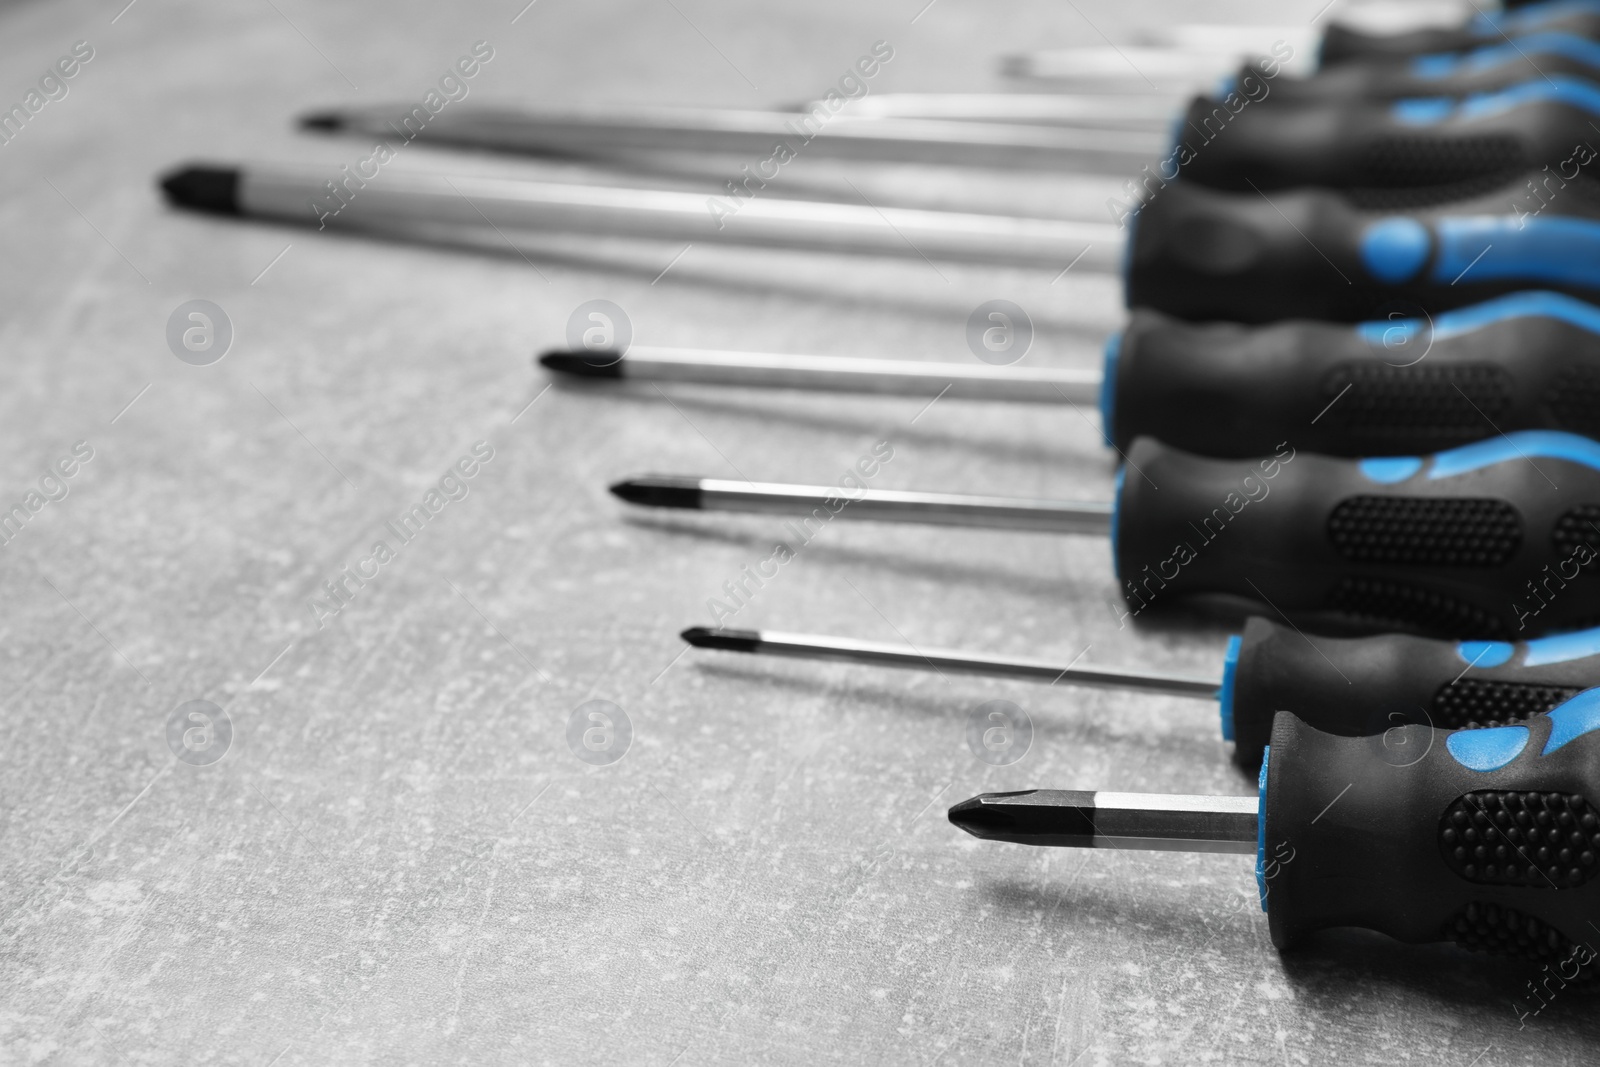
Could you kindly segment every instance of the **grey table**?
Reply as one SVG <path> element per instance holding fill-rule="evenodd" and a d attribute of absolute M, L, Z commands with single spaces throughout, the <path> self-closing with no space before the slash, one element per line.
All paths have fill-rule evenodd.
<path fill-rule="evenodd" d="M 530 250 L 413 245 L 173 213 L 153 193 L 154 174 L 190 156 L 353 162 L 363 146 L 296 135 L 288 118 L 306 107 L 417 99 L 477 40 L 496 50 L 470 90 L 480 99 L 759 105 L 817 95 L 879 38 L 897 49 L 874 88 L 954 91 L 994 87 L 992 56 L 1022 47 L 1085 44 L 1185 12 L 1184 6 L 832 2 L 760 9 L 700 2 L 311 5 L 299 0 L 223 5 L 65 2 L 0 9 L 7 107 L 80 40 L 94 56 L 1 150 L 0 503 L 29 517 L 0 550 L 4 746 L 0 746 L 0 1061 L 11 1063 L 1114 1063 L 1119 1062 L 1535 1064 L 1592 1062 L 1596 1024 L 1584 993 L 1567 992 L 1519 1029 L 1515 980 L 1486 960 L 1344 934 L 1284 958 L 1271 949 L 1245 857 L 1080 853 L 982 845 L 947 826 L 944 807 L 977 791 L 1040 785 L 1244 793 L 1206 708 L 1164 699 L 684 652 L 675 635 L 787 534 L 763 517 L 631 515 L 604 491 L 608 480 L 645 470 L 833 482 L 879 439 L 895 449 L 875 485 L 1094 498 L 1108 493 L 1113 469 L 1087 416 L 953 402 L 674 390 L 550 388 L 528 357 L 562 338 L 571 310 L 596 297 L 624 306 L 640 342 L 967 359 L 962 326 L 979 301 L 1002 296 L 1028 307 L 1039 330 L 1030 361 L 1089 367 L 1120 314 L 1113 278 L 625 242 L 547 241 Z M 832 524 L 752 596 L 734 623 L 1192 671 L 1214 671 L 1227 629 L 1210 621 L 1119 628 L 1106 546 L 1088 539 Z M 1097 215 L 1114 182 L 924 174 L 913 190 L 895 170 L 853 175 L 865 195 Z M 1028 707 L 1037 735 L 1020 763 L 991 768 L 966 750 L 968 712 L 994 698 Z M 205 367 L 179 361 L 167 345 L 168 317 L 193 298 L 219 304 L 235 334 L 226 357 Z M 612 701 L 632 725 L 627 755 L 606 766 L 579 761 L 566 741 L 569 716 L 590 700 Z M 190 700 L 222 707 L 232 737 L 214 764 L 177 760 L 167 724 Z M 455 495 L 404 542 L 388 527 L 442 483 Z M 493 171 L 508 162 L 429 153 L 401 163 Z M 493 456 L 459 482 L 445 478 L 474 449 Z M 1211 18 L 1261 16 L 1266 4 L 1208 7 Z M 794 187 L 837 177 L 798 160 Z M 322 598 L 336 579 L 348 594 L 336 615 Z"/>

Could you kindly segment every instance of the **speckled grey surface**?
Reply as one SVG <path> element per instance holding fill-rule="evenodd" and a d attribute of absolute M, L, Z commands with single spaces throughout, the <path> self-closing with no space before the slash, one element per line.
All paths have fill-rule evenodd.
<path fill-rule="evenodd" d="M 763 104 L 814 95 L 878 38 L 898 50 L 878 89 L 993 88 L 992 56 L 1192 14 L 1184 4 L 813 3 L 780 9 L 696 2 L 428 4 L 187 3 L 16 3 L 0 9 L 6 103 L 80 39 L 96 56 L 1 154 L 0 501 L 20 500 L 80 440 L 94 455 L 0 553 L 0 680 L 5 692 L 0 760 L 0 1062 L 81 1064 L 632 1063 L 1318 1063 L 1496 1065 L 1594 1062 L 1590 999 L 1568 992 L 1518 1029 L 1515 975 L 1448 949 L 1407 950 L 1376 937 L 1330 936 L 1288 958 L 1271 949 L 1246 858 L 1083 853 L 982 845 L 947 826 L 944 807 L 977 791 L 1040 785 L 1243 792 L 1207 709 L 1172 700 L 682 652 L 676 630 L 709 619 L 707 601 L 782 535 L 759 517 L 627 514 L 605 483 L 642 470 L 833 481 L 879 438 L 896 450 L 875 484 L 1089 498 L 1107 494 L 1112 470 L 1089 421 L 1068 411 L 745 392 L 551 389 L 529 361 L 584 299 L 617 301 L 643 342 L 964 359 L 963 321 L 979 301 L 1003 296 L 1029 309 L 1041 331 L 1030 360 L 1088 367 L 1120 314 L 1111 278 L 694 248 L 655 282 L 679 245 L 554 241 L 521 259 L 173 214 L 152 193 L 152 175 L 185 157 L 352 160 L 358 146 L 297 136 L 287 120 L 305 107 L 414 98 L 477 39 L 497 50 L 472 90 L 482 99 Z M 1045 656 L 1215 671 L 1226 629 L 1216 623 L 1118 629 L 1106 546 L 1091 540 L 835 524 L 758 592 L 737 623 Z M 308 603 L 480 441 L 494 454 L 453 500 L 323 627 Z M 920 199 L 1097 216 L 1105 182 L 952 179 L 923 185 Z M 1015 700 L 1033 713 L 1034 748 L 1008 768 L 978 763 L 963 742 L 967 711 L 990 698 Z M 222 305 L 237 333 L 226 359 L 205 368 L 179 363 L 163 339 L 169 312 L 197 296 Z M 202 768 L 175 760 L 165 738 L 169 713 L 196 698 L 225 706 L 235 734 L 225 758 Z M 592 698 L 625 708 L 635 739 L 621 762 L 590 767 L 566 747 L 568 713 Z M 413 151 L 421 162 L 484 171 L 507 165 Z M 860 172 L 855 180 L 890 197 L 908 174 Z M 1207 5 L 1206 18 L 1260 14 L 1267 5 Z"/>

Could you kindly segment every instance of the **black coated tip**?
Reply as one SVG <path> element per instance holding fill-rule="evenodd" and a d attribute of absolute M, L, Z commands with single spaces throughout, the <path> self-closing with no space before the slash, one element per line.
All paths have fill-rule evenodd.
<path fill-rule="evenodd" d="M 342 130 L 346 124 L 346 118 L 339 112 L 330 111 L 328 112 L 315 112 L 304 115 L 299 119 L 299 127 L 305 130 L 313 130 L 321 132 L 336 132 Z"/>
<path fill-rule="evenodd" d="M 694 647 L 748 653 L 757 653 L 761 642 L 759 631 L 743 630 L 717 629 L 696 626 L 685 629 L 680 635 L 685 642 Z"/>
<path fill-rule="evenodd" d="M 237 196 L 239 174 L 237 168 L 196 165 L 190 165 L 170 171 L 160 179 L 160 185 L 170 203 L 176 206 L 217 214 L 238 215 L 240 211 Z"/>
<path fill-rule="evenodd" d="M 952 824 L 981 839 L 1036 845 L 1093 847 L 1095 833 L 1093 821 L 1094 792 L 1055 792 L 1041 798 L 1039 790 L 979 794 L 948 809 L 948 818 Z"/>
<path fill-rule="evenodd" d="M 541 365 L 549 370 L 580 377 L 607 379 L 617 379 L 623 377 L 621 353 L 560 350 L 552 350 L 541 355 L 538 360 Z"/>
<path fill-rule="evenodd" d="M 691 477 L 663 476 L 652 475 L 627 480 L 613 484 L 609 491 L 626 502 L 646 506 L 691 509 L 699 509 L 701 505 L 700 479 Z"/>

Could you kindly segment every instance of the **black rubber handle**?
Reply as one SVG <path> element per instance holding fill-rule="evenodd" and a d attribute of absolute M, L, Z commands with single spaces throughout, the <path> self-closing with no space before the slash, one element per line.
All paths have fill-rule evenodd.
<path fill-rule="evenodd" d="M 1519 721 L 1546 712 L 1585 689 L 1600 685 L 1600 628 L 1518 643 L 1460 642 L 1397 634 L 1360 638 L 1316 637 L 1259 617 L 1248 621 L 1230 654 L 1223 700 L 1224 733 L 1235 742 L 1234 759 L 1246 771 L 1258 768 L 1277 712 L 1288 711 L 1320 731 L 1343 736 L 1381 736 L 1400 726 L 1414 723 L 1449 730 Z"/>
<path fill-rule="evenodd" d="M 1284 949 L 1317 929 L 1362 926 L 1410 943 L 1443 941 L 1559 967 L 1568 981 L 1593 975 L 1595 933 L 1589 923 L 1600 910 L 1600 737 L 1600 692 L 1590 690 L 1548 714 L 1516 726 L 1450 732 L 1410 725 L 1385 738 L 1340 738 L 1316 730 L 1287 713 L 1276 719 L 1265 776 L 1262 887 L 1273 943 Z"/>
<path fill-rule="evenodd" d="M 1562 76 L 1594 80 L 1598 71 L 1591 57 L 1580 53 L 1576 38 L 1551 40 L 1565 35 L 1536 35 L 1514 45 L 1504 41 L 1485 44 L 1466 52 L 1433 55 L 1414 61 L 1364 58 L 1335 65 L 1304 77 L 1276 76 L 1268 79 L 1260 63 L 1245 64 L 1226 87 L 1239 94 L 1249 93 L 1259 102 L 1286 103 L 1342 102 L 1467 95 L 1504 90 L 1533 79 Z M 1267 83 L 1264 91 L 1257 85 Z"/>
<path fill-rule="evenodd" d="M 1516 429 L 1559 429 L 1600 437 L 1600 310 L 1556 294 L 1526 293 L 1442 316 L 1431 325 L 1425 320 L 1378 321 L 1356 327 L 1299 320 L 1257 327 L 1228 324 L 1191 324 L 1148 310 L 1135 311 L 1126 330 L 1108 350 L 1105 426 L 1113 443 L 1124 452 L 1135 437 L 1149 435 L 1181 449 L 1223 458 L 1269 454 L 1285 439 L 1304 451 L 1350 456 L 1433 451 Z"/>
<path fill-rule="evenodd" d="M 1554 289 L 1582 299 L 1600 299 L 1600 184 L 1580 170 L 1572 180 L 1522 174 L 1463 197 L 1461 188 L 1387 191 L 1380 196 L 1320 189 L 1234 194 L 1180 179 L 1155 189 L 1133 218 L 1125 296 L 1130 307 L 1149 307 L 1186 319 L 1264 323 L 1293 318 L 1350 321 L 1387 318 L 1391 312 L 1435 313 L 1527 289 Z M 1545 200 L 1530 192 L 1526 182 L 1550 183 Z"/>
<path fill-rule="evenodd" d="M 1347 103 L 1351 101 L 1456 96 L 1503 90 L 1544 75 L 1594 79 L 1598 70 L 1582 58 L 1558 50 L 1513 47 L 1501 42 L 1463 53 L 1433 56 L 1419 63 L 1367 59 L 1341 63 L 1305 77 L 1278 76 L 1268 81 L 1257 65 L 1245 65 L 1229 85 L 1237 93 L 1251 92 L 1263 103 Z M 1267 80 L 1265 96 L 1257 84 Z"/>
<path fill-rule="evenodd" d="M 1129 614 L 1183 604 L 1288 617 L 1307 627 L 1343 631 L 1404 631 L 1459 638 L 1512 639 L 1595 625 L 1600 612 L 1600 445 L 1590 439 L 1547 431 L 1527 431 L 1436 454 L 1359 461 L 1300 452 L 1288 443 L 1260 461 L 1207 459 L 1141 438 L 1128 450 L 1113 527 L 1115 552 Z"/>
<path fill-rule="evenodd" d="M 1519 6 L 1519 10 L 1502 14 L 1481 15 L 1458 27 L 1425 28 L 1397 34 L 1370 34 L 1336 21 L 1325 31 L 1319 53 L 1319 63 L 1325 67 L 1356 60 L 1402 60 L 1422 54 L 1463 51 L 1534 33 L 1559 32 L 1590 39 L 1600 39 L 1600 12 L 1591 4 L 1547 0 Z"/>
<path fill-rule="evenodd" d="M 1259 104 L 1235 103 L 1203 97 L 1194 100 L 1177 130 L 1179 173 L 1184 178 L 1217 188 L 1254 192 L 1308 185 L 1335 188 L 1377 188 L 1430 186 L 1556 167 L 1578 153 L 1591 162 L 1595 154 L 1580 147 L 1600 138 L 1590 124 L 1594 115 L 1571 99 L 1573 94 L 1596 94 L 1593 85 L 1568 76 L 1535 76 L 1535 80 L 1468 102 L 1441 97 L 1393 102 L 1354 100 L 1297 103 L 1264 97 Z"/>

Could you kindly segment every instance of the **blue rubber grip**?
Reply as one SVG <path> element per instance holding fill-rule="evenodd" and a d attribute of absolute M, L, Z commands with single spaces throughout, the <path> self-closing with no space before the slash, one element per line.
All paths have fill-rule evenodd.
<path fill-rule="evenodd" d="M 1472 771 L 1485 772 L 1497 770 L 1509 764 L 1523 752 L 1532 736 L 1527 726 L 1509 725 L 1484 729 L 1460 731 L 1449 735 L 1446 741 L 1447 752 L 1462 766 Z M 1552 729 L 1540 756 L 1547 756 L 1580 737 L 1600 729 L 1600 687 L 1579 693 L 1548 713 Z"/>
<path fill-rule="evenodd" d="M 1438 53 L 1419 56 L 1412 61 L 1411 72 L 1417 79 L 1425 81 L 1441 80 L 1460 75 L 1485 72 L 1500 66 L 1531 60 L 1535 56 L 1561 57 L 1600 71 L 1600 44 L 1572 33 L 1547 31 L 1523 36 L 1516 41 L 1480 47 L 1464 53 Z"/>
<path fill-rule="evenodd" d="M 1529 430 L 1520 431 L 1434 454 L 1430 457 L 1408 456 L 1368 458 L 1360 461 L 1358 468 L 1365 477 L 1377 484 L 1395 484 L 1408 480 L 1427 468 L 1427 479 L 1432 480 L 1454 477 L 1505 462 L 1546 458 L 1565 460 L 1600 471 L 1600 443 L 1583 436 L 1562 431 Z"/>

